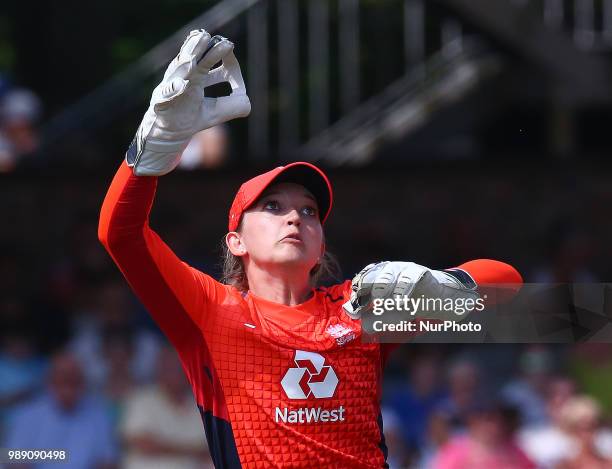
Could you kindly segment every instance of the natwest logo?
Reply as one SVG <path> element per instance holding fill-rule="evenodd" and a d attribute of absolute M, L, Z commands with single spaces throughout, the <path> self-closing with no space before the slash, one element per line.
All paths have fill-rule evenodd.
<path fill-rule="evenodd" d="M 289 368 L 281 381 L 282 386 L 289 399 L 307 399 L 311 394 L 316 398 L 330 398 L 333 396 L 338 383 L 337 375 L 331 366 L 325 364 L 325 358 L 318 353 L 296 350 L 294 360 L 296 367 Z"/>

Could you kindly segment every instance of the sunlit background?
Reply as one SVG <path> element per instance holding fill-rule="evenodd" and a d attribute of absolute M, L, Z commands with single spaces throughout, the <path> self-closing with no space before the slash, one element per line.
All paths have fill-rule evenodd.
<path fill-rule="evenodd" d="M 335 189 L 334 209 L 326 227 L 327 246 L 339 259 L 346 279 L 374 260 L 409 260 L 435 268 L 451 267 L 474 258 L 494 258 L 514 264 L 527 282 L 604 282 L 612 280 L 612 174 L 609 160 L 612 153 L 612 0 L 274 0 L 45 2 L 3 2 L 0 6 L 0 400 L 0 447 L 27 447 L 32 434 L 42 435 L 49 447 L 68 447 L 73 458 L 61 468 L 150 468 L 153 461 L 165 468 L 210 467 L 202 425 L 177 359 L 98 241 L 96 224 L 104 194 L 147 107 L 149 95 L 189 30 L 202 27 L 233 39 L 253 106 L 251 117 L 197 134 L 186 149 L 178 170 L 160 180 L 151 225 L 185 262 L 218 276 L 220 247 L 233 194 L 245 178 L 288 161 L 307 160 L 326 168 Z M 385 373 L 383 412 L 390 467 L 449 469 L 474 448 L 505 447 L 472 468 L 612 468 L 612 345 L 584 343 L 551 345 L 404 345 L 392 358 Z M 228 91 L 221 85 L 206 92 L 217 96 Z"/>

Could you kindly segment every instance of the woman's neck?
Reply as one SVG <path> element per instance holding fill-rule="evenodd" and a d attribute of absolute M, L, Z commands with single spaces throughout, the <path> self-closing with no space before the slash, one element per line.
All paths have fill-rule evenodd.
<path fill-rule="evenodd" d="M 290 306 L 298 305 L 308 300 L 312 293 L 312 289 L 310 285 L 308 272 L 304 273 L 302 269 L 277 267 L 271 271 L 268 267 L 264 270 L 255 265 L 251 264 L 247 271 L 247 276 L 250 292 L 259 297 L 269 301 Z"/>

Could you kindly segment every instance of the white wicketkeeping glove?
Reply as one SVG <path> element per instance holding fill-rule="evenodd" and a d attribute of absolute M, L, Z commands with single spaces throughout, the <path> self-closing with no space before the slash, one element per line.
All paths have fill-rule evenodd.
<path fill-rule="evenodd" d="M 415 298 L 448 299 L 478 299 L 477 285 L 468 273 L 459 269 L 452 269 L 444 271 L 433 270 L 411 262 L 391 262 L 387 261 L 368 265 L 353 278 L 351 299 L 342 306 L 348 315 L 355 319 L 359 319 L 364 313 L 372 311 L 374 300 L 400 297 Z M 426 312 L 417 312 L 417 316 L 423 318 L 448 319 L 461 319 L 446 311 L 430 310 Z M 445 318 L 439 314 L 447 313 Z"/>
<path fill-rule="evenodd" d="M 201 29 L 192 31 L 182 45 L 179 53 L 167 68 L 162 81 L 153 92 L 149 107 L 126 154 L 127 162 L 137 176 L 157 176 L 167 174 L 177 166 L 182 152 L 195 133 L 238 117 L 245 117 L 250 113 L 251 107 L 238 62 L 233 52 L 233 43 L 221 36 L 210 37 L 209 33 Z M 204 88 L 222 82 L 229 82 L 232 89 L 231 95 L 217 98 L 205 98 Z M 221 61 L 222 65 L 212 70 L 213 65 Z"/>

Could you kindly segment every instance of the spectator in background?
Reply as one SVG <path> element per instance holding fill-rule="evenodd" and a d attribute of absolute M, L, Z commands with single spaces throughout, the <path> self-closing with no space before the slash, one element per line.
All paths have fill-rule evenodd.
<path fill-rule="evenodd" d="M 430 469 L 432 466 L 432 462 L 440 450 L 449 440 L 451 436 L 450 418 L 442 412 L 434 412 L 430 416 L 426 431 L 426 444 L 420 450 L 418 463 L 413 467 L 416 469 Z"/>
<path fill-rule="evenodd" d="M 395 411 L 392 407 L 382 407 L 381 412 L 383 417 L 385 442 L 388 449 L 388 454 L 387 463 L 390 469 L 400 469 L 410 467 L 415 454 L 405 443 L 402 428 L 405 423 Z"/>
<path fill-rule="evenodd" d="M 521 416 L 521 424 L 528 426 L 543 425 L 549 420 L 546 408 L 546 394 L 553 375 L 553 358 L 549 349 L 538 344 L 527 348 L 522 354 L 519 360 L 520 377 L 504 386 L 502 393 L 504 400 L 518 409 Z"/>
<path fill-rule="evenodd" d="M 511 409 L 497 404 L 480 401 L 477 406 L 471 409 L 468 415 L 468 432 L 464 435 L 457 436 L 443 446 L 430 467 L 437 469 L 531 469 L 536 467 L 513 441 L 516 424 L 516 413 Z"/>
<path fill-rule="evenodd" d="M 202 168 L 207 169 L 213 169 L 221 167 L 226 163 L 228 152 L 228 139 L 226 126 L 219 125 L 199 132 L 195 134 L 182 154 L 178 168 L 185 170 L 190 170 Z"/>
<path fill-rule="evenodd" d="M 15 288 L 15 280 L 10 278 L 11 274 L 10 269 L 16 265 L 11 261 L 3 263 L 8 258 L 0 255 L 0 439 L 2 435 L 2 428 L 6 426 L 6 419 L 12 408 L 22 403 L 33 396 L 35 392 L 39 392 L 44 381 L 48 360 L 41 355 L 40 340 L 43 333 L 36 315 L 36 309 L 31 307 L 24 299 Z M 18 270 L 14 269 L 13 275 L 17 275 Z M 6 283 L 1 282 L 6 279 Z"/>
<path fill-rule="evenodd" d="M 126 455 L 123 468 L 128 469 L 193 469 L 212 468 L 213 464 L 205 440 L 201 437 L 202 421 L 198 411 L 176 352 L 171 347 L 167 346 L 160 350 L 157 366 L 157 381 L 155 385 L 136 391 L 129 399 L 121 426 L 126 448 Z"/>
<path fill-rule="evenodd" d="M 5 93 L 0 100 L 0 172 L 8 172 L 13 170 L 21 163 L 23 158 L 30 156 L 38 150 L 39 142 L 37 124 L 40 117 L 42 108 L 40 100 L 34 93 L 25 89 L 14 89 Z"/>
<path fill-rule="evenodd" d="M 482 398 L 482 388 L 480 380 L 481 379 L 478 367 L 474 362 L 468 359 L 461 359 L 451 364 L 448 373 L 448 380 L 449 396 L 443 400 L 437 408 L 436 412 L 447 417 L 451 434 L 461 433 L 466 430 L 467 420 L 467 415 L 478 401 Z"/>
<path fill-rule="evenodd" d="M 598 439 L 598 435 L 601 429 L 601 408 L 595 400 L 587 396 L 575 396 L 567 401 L 560 410 L 560 424 L 570 438 L 569 453 L 562 462 L 557 465 L 557 469 L 609 469 L 612 465 L 612 460 L 609 455 L 605 454 L 607 448 L 602 448 Z"/>
<path fill-rule="evenodd" d="M 22 325 L 18 328 L 5 329 L 0 340 L 0 435 L 2 435 L 7 413 L 14 407 L 22 403 L 33 396 L 41 387 L 43 382 L 47 364 L 46 360 L 38 354 L 31 334 L 27 327 Z"/>
<path fill-rule="evenodd" d="M 126 402 L 130 394 L 136 388 L 136 381 L 130 367 L 134 351 L 134 332 L 130 329 L 120 328 L 106 330 L 102 342 L 102 355 L 107 365 L 107 371 L 103 391 L 105 397 L 109 402 L 111 406 L 113 417 L 113 423 L 118 424 L 122 416 Z"/>
<path fill-rule="evenodd" d="M 536 425 L 524 426 L 519 433 L 518 440 L 519 445 L 532 460 L 542 469 L 555 469 L 561 461 L 567 458 L 571 453 L 572 441 L 563 429 L 561 421 L 561 409 L 575 394 L 575 383 L 567 377 L 555 377 L 549 384 L 546 402 L 546 409 L 548 416 L 547 422 Z"/>
<path fill-rule="evenodd" d="M 570 357 L 570 369 L 572 377 L 575 379 L 582 391 L 596 399 L 601 406 L 603 414 L 607 419 L 612 419 L 612 343 L 606 343 L 586 342 L 588 343 L 576 344 L 573 348 Z"/>
<path fill-rule="evenodd" d="M 69 459 L 61 464 L 62 469 L 115 469 L 117 460 L 117 449 L 111 422 L 105 404 L 93 396 L 85 394 L 85 384 L 81 365 L 71 353 L 61 352 L 52 357 L 48 380 L 48 392 L 36 399 L 16 409 L 10 418 L 10 424 L 7 429 L 7 438 L 2 446 L 8 448 L 38 448 L 66 450 L 69 454 Z M 30 469 L 58 468 L 58 462 L 37 462 L 20 466 Z"/>
<path fill-rule="evenodd" d="M 402 423 L 401 428 L 405 445 L 412 449 L 421 448 L 425 443 L 426 434 L 423 430 L 427 425 L 430 415 L 443 401 L 446 395 L 441 382 L 440 371 L 443 365 L 437 354 L 427 353 L 416 357 L 410 367 L 404 382 L 391 391 L 386 401 L 388 406 L 391 407 Z"/>
<path fill-rule="evenodd" d="M 91 311 L 81 311 L 76 314 L 75 334 L 70 347 L 83 363 L 88 383 L 96 389 L 105 389 L 113 373 L 118 371 L 112 367 L 119 364 L 108 351 L 105 342 L 109 337 L 121 335 L 130 342 L 129 346 L 123 351 L 126 364 L 129 368 L 133 380 L 137 383 L 149 383 L 153 377 L 156 358 L 159 347 L 159 337 L 153 332 L 137 325 L 136 320 L 136 311 L 130 302 L 129 292 L 124 285 L 114 280 L 108 280 L 95 292 L 94 303 Z"/>

